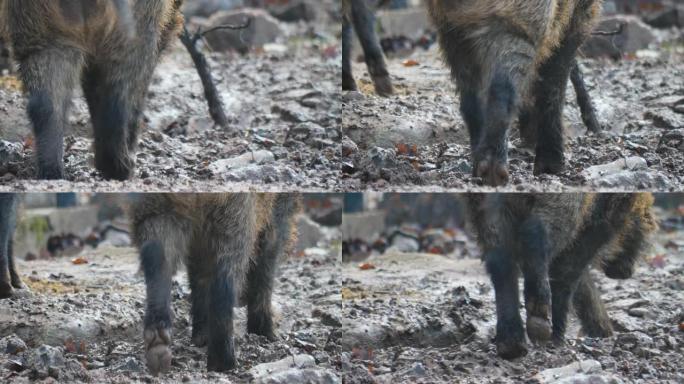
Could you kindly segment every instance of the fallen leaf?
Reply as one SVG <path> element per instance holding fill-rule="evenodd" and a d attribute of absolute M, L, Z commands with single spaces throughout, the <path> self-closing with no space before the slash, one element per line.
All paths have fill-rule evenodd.
<path fill-rule="evenodd" d="M 403 62 L 403 66 L 407 67 L 411 67 L 418 66 L 420 63 L 417 61 L 413 59 L 408 59 Z"/>
<path fill-rule="evenodd" d="M 359 268 L 362 270 L 371 270 L 376 268 L 375 265 L 374 265 L 370 263 L 363 263 L 359 265 Z"/>
<path fill-rule="evenodd" d="M 64 343 L 65 350 L 70 353 L 76 353 L 77 351 L 77 347 L 75 342 L 70 338 L 68 338 Z"/>
<path fill-rule="evenodd" d="M 664 268 L 667 263 L 666 258 L 664 254 L 660 254 L 655 256 L 648 261 L 649 265 L 654 268 L 660 269 Z"/>
<path fill-rule="evenodd" d="M 88 262 L 85 258 L 81 257 L 76 258 L 72 259 L 72 264 L 77 265 L 87 264 Z"/>

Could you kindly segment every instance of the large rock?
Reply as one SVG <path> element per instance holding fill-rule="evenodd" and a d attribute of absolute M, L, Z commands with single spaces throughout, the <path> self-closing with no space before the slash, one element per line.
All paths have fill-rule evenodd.
<path fill-rule="evenodd" d="M 211 28 L 223 25 L 243 25 L 247 20 L 251 19 L 251 22 L 247 28 L 239 30 L 217 30 L 205 36 L 206 41 L 212 50 L 222 52 L 234 50 L 242 53 L 247 53 L 250 49 L 257 48 L 276 41 L 281 36 L 285 33 L 279 21 L 265 11 L 257 9 L 245 9 L 237 11 L 220 11 L 213 15 L 207 22 L 206 28 Z"/>
<path fill-rule="evenodd" d="M 655 34 L 651 28 L 637 17 L 633 16 L 619 15 L 604 19 L 596 29 L 602 31 L 617 31 L 622 26 L 619 34 L 608 36 L 592 36 L 585 44 L 581 50 L 584 55 L 588 57 L 606 57 L 617 59 L 628 53 L 634 53 L 639 50 L 646 49 L 649 45 L 655 41 Z"/>

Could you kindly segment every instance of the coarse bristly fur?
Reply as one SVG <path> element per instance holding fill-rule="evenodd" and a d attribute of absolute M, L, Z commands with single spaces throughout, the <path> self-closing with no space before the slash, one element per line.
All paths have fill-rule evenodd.
<path fill-rule="evenodd" d="M 483 259 L 494 286 L 497 311 L 497 351 L 504 358 L 514 358 L 526 354 L 524 331 L 519 311 L 518 276 L 521 272 L 524 278 L 524 294 L 527 317 L 526 326 L 528 337 L 534 342 L 544 342 L 552 337 L 556 342 L 563 341 L 566 326 L 566 319 L 571 299 L 585 333 L 592 337 L 605 337 L 612 334 L 612 325 L 588 270 L 592 263 L 602 266 L 608 276 L 613 269 L 621 272 L 612 274 L 623 279 L 632 275 L 635 263 L 649 236 L 657 228 L 652 212 L 653 196 L 647 193 L 627 194 L 589 194 L 566 193 L 562 194 L 468 194 L 468 208 L 471 222 L 483 251 Z"/>
<path fill-rule="evenodd" d="M 9 298 L 15 296 L 19 290 L 26 290 L 16 269 L 13 251 L 13 238 L 16 227 L 18 200 L 18 196 L 15 194 L 0 193 L 0 299 Z"/>
<path fill-rule="evenodd" d="M 457 82 L 461 100 L 461 111 L 469 131 L 473 161 L 473 175 L 482 178 L 485 183 L 495 186 L 507 183 L 509 174 L 507 168 L 507 139 L 509 127 L 519 112 L 526 117 L 521 131 L 535 131 L 537 142 L 534 174 L 560 172 L 564 165 L 562 121 L 562 111 L 567 83 L 577 50 L 590 33 L 598 17 L 602 1 L 595 0 L 428 0 L 427 4 L 430 16 L 438 32 L 438 37 L 444 58 L 451 69 L 452 76 Z"/>
<path fill-rule="evenodd" d="M 180 11 L 182 0 L 3 0 L 0 4 L 0 27 L 10 43 L 13 58 L 19 63 L 19 73 L 28 97 L 27 111 L 34 129 L 38 172 L 39 179 L 60 179 L 64 177 L 63 160 L 63 138 L 74 88 L 80 81 L 88 105 L 94 130 L 95 166 L 106 179 L 128 180 L 134 169 L 134 156 L 146 93 L 161 52 L 177 33 L 183 21 Z"/>
<path fill-rule="evenodd" d="M 172 328 L 171 285 L 172 277 L 181 262 L 187 266 L 191 290 L 192 338 L 194 343 L 200 346 L 207 344 L 207 369 L 215 371 L 225 371 L 235 368 L 236 362 L 233 340 L 233 308 L 240 300 L 246 303 L 248 316 L 247 331 L 275 339 L 271 308 L 271 299 L 277 260 L 290 249 L 295 237 L 294 217 L 300 208 L 300 196 L 296 194 L 239 194 L 148 194 L 140 196 L 132 206 L 131 215 L 134 242 L 140 249 L 140 259 L 147 287 L 147 305 L 144 323 L 144 338 L 148 367 L 152 374 L 168 371 L 171 361 L 171 332 Z"/>

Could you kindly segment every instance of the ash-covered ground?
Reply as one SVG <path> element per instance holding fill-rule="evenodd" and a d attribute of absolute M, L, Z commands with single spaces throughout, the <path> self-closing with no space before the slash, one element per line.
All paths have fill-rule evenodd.
<path fill-rule="evenodd" d="M 276 282 L 273 303 L 276 316 L 278 341 L 270 342 L 265 338 L 246 333 L 246 314 L 244 308 L 237 309 L 235 325 L 238 368 L 226 374 L 206 373 L 206 349 L 194 347 L 190 341 L 189 290 L 184 272 L 175 279 L 172 294 L 175 315 L 173 349 L 174 356 L 171 373 L 155 379 L 146 372 L 142 339 L 142 320 L 145 298 L 144 278 L 139 272 L 136 249 L 107 246 L 79 254 L 89 263 L 75 265 L 70 258 L 24 262 L 17 265 L 32 293 L 27 297 L 0 301 L 0 376 L 5 383 L 24 383 L 36 380 L 64 383 L 83 382 L 106 383 L 152 382 L 235 383 L 289 383 L 294 382 L 339 383 L 340 339 L 340 245 L 336 229 L 325 229 L 325 236 L 318 245 L 282 262 Z"/>
<path fill-rule="evenodd" d="M 616 62 L 605 60 L 581 59 L 581 67 L 604 132 L 597 135 L 587 133 L 578 110 L 574 89 L 569 85 L 565 110 L 566 146 L 566 168 L 560 175 L 533 176 L 534 152 L 521 147 L 517 129 L 512 129 L 509 147 L 510 182 L 501 191 L 619 190 L 652 190 L 667 191 L 680 189 L 684 178 L 684 46 L 680 32 L 661 32 L 655 48 Z M 442 62 L 437 46 L 433 45 L 429 51 L 418 49 L 408 56 L 388 59 L 389 71 L 395 84 L 396 94 L 385 99 L 375 94 L 364 64 L 358 62 L 353 65 L 360 92 L 343 92 L 342 130 L 343 134 L 343 188 L 347 190 L 367 189 L 396 191 L 487 190 L 472 174 L 468 134 L 459 111 L 459 99 L 447 68 Z"/>
<path fill-rule="evenodd" d="M 681 358 L 684 348 L 684 237 L 681 213 L 658 210 L 659 219 L 669 218 L 679 230 L 670 232 L 662 229 L 653 237 L 653 248 L 639 264 L 633 278 L 623 281 L 611 280 L 598 273 L 593 273 L 614 326 L 615 336 L 604 339 L 593 339 L 580 336 L 578 320 L 572 314 L 564 347 L 528 345 L 529 353 L 525 357 L 509 361 L 497 357 L 494 342 L 496 318 L 493 288 L 479 259 L 480 255 L 474 242 L 458 234 L 460 245 L 448 256 L 424 253 L 402 253 L 391 251 L 362 260 L 343 264 L 343 337 L 343 370 L 346 383 L 575 383 L 678 383 L 684 381 L 684 369 Z"/>
<path fill-rule="evenodd" d="M 66 182 L 29 181 L 35 176 L 32 145 L 32 131 L 25 110 L 25 101 L 16 78 L 0 78 L 0 189 L 42 191 L 237 191 L 257 188 L 261 190 L 302 190 L 317 191 L 333 189 L 339 170 L 341 104 L 339 88 L 340 57 L 339 22 L 321 20 L 312 23 L 282 24 L 284 34 L 277 43 L 243 56 L 235 54 L 211 54 L 209 60 L 230 124 L 228 132 L 215 127 L 209 115 L 201 83 L 189 55 L 178 41 L 163 58 L 155 73 L 145 113 L 134 179 L 123 183 L 103 180 L 93 166 L 92 135 L 86 103 L 80 92 L 74 102 L 65 141 Z"/>

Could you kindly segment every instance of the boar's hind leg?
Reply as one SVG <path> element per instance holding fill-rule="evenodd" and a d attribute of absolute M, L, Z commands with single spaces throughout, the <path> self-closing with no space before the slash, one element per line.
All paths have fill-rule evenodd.
<path fill-rule="evenodd" d="M 96 167 L 105 179 L 126 180 L 131 176 L 134 166 L 134 161 L 129 152 L 128 143 L 128 122 L 132 113 L 132 107 L 128 89 L 131 85 L 111 74 L 113 64 L 91 64 L 84 75 L 83 82 L 83 88 L 88 104 L 94 129 L 95 145 L 95 163 Z"/>
<path fill-rule="evenodd" d="M 599 293 L 595 285 L 588 270 L 585 270 L 580 278 L 577 288 L 573 296 L 573 305 L 575 312 L 580 320 L 582 325 L 582 329 L 587 336 L 591 337 L 602 338 L 611 336 L 613 333 L 611 322 Z"/>
<path fill-rule="evenodd" d="M 106 179 L 127 180 L 132 176 L 135 165 L 134 156 L 137 142 L 139 126 L 147 91 L 156 62 L 156 57 L 146 57 L 135 51 L 120 54 L 125 58 L 115 57 L 107 61 L 101 60 L 89 64 L 83 79 L 83 88 L 89 107 L 93 123 L 95 140 L 95 165 Z"/>
<path fill-rule="evenodd" d="M 14 230 L 13 226 L 14 210 L 14 196 L 2 194 L 0 197 L 0 299 L 13 297 L 13 287 L 10 274 L 10 257 L 11 247 L 10 245 Z"/>
<path fill-rule="evenodd" d="M 522 272 L 524 276 L 524 293 L 527 318 L 526 325 L 528 337 L 534 342 L 547 342 L 551 337 L 550 311 L 551 295 L 548 274 L 548 246 L 546 232 L 542 223 L 539 219 L 532 217 L 523 223 L 520 230 L 520 240 L 523 245 L 521 250 L 524 254 L 520 255 Z"/>
<path fill-rule="evenodd" d="M 631 277 L 634 272 L 636 262 L 640 255 L 640 252 L 644 244 L 646 235 L 643 231 L 641 223 L 642 217 L 635 216 L 631 220 L 634 222 L 629 231 L 623 233 L 620 250 L 615 255 L 611 255 L 609 259 L 601 260 L 602 268 L 607 277 L 614 279 L 626 279 Z"/>
<path fill-rule="evenodd" d="M 553 337 L 555 343 L 563 341 L 567 323 L 567 314 L 571 297 L 573 296 L 583 274 L 587 272 L 589 266 L 600 248 L 616 235 L 617 231 L 624 223 L 627 216 L 636 197 L 635 194 L 598 194 L 589 221 L 578 235 L 572 246 L 564 251 L 553 260 L 549 272 L 551 284 L 552 300 L 552 315 Z"/>
<path fill-rule="evenodd" d="M 273 211 L 271 221 L 262 231 L 259 235 L 256 258 L 250 268 L 247 279 L 248 332 L 265 336 L 271 340 L 275 340 L 271 308 L 271 300 L 277 263 L 287 249 L 291 239 L 292 231 L 292 218 L 297 206 L 296 198 L 291 195 L 283 195 L 277 196 Z"/>
<path fill-rule="evenodd" d="M 43 49 L 20 59 L 20 74 L 28 95 L 27 111 L 33 126 L 35 137 L 38 172 L 38 179 L 60 179 L 64 178 L 63 149 L 63 137 L 73 90 L 77 83 L 82 67 L 83 57 L 80 52 L 71 48 L 62 47 Z"/>
<path fill-rule="evenodd" d="M 518 269 L 510 253 L 499 247 L 485 253 L 484 258 L 487 270 L 490 275 L 495 291 L 497 322 L 496 341 L 498 354 L 503 358 L 510 359 L 525 355 L 527 351 L 525 344 L 525 335 L 519 311 Z"/>
<path fill-rule="evenodd" d="M 147 292 L 147 304 L 144 322 L 144 338 L 148 368 L 153 375 L 170 370 L 171 360 L 171 343 L 172 323 L 171 292 L 173 267 L 167 258 L 164 248 L 161 242 L 157 240 L 149 240 L 143 244 L 140 250 L 141 265 L 144 272 Z"/>
<path fill-rule="evenodd" d="M 236 368 L 236 360 L 234 344 L 233 318 L 237 295 L 242 290 L 240 285 L 247 273 L 255 240 L 256 214 L 252 195 L 239 194 L 232 197 L 229 207 L 210 213 L 214 218 L 212 227 L 205 229 L 207 238 L 192 242 L 191 253 L 193 259 L 213 260 L 208 277 L 208 296 L 207 331 L 208 338 L 207 351 L 207 370 L 221 372 Z"/>
<path fill-rule="evenodd" d="M 588 21 L 579 15 L 578 10 L 561 44 L 547 61 L 542 64 L 539 70 L 539 79 L 536 83 L 534 91 L 536 103 L 537 125 L 538 123 L 536 154 L 534 170 L 535 175 L 546 173 L 555 174 L 561 172 L 564 166 L 564 152 L 562 119 L 566 91 L 571 71 L 575 65 L 575 57 L 578 49 L 585 39 L 584 25 Z"/>
<path fill-rule="evenodd" d="M 376 90 L 377 94 L 383 96 L 390 96 L 393 92 L 393 88 L 385 60 L 382 48 L 378 40 L 378 37 L 375 31 L 375 18 L 372 12 L 368 7 L 365 0 L 351 0 L 352 8 L 352 21 L 364 51 L 365 60 Z"/>
<path fill-rule="evenodd" d="M 534 55 L 534 48 L 529 42 L 509 33 L 505 30 L 495 30 L 477 39 L 486 40 L 487 45 L 467 36 L 467 32 L 452 28 L 442 33 L 441 40 L 446 58 L 461 91 L 461 109 L 470 133 L 473 162 L 473 176 L 482 178 L 486 184 L 494 186 L 504 185 L 508 182 L 507 153 L 508 130 L 518 110 L 521 87 L 528 79 Z M 463 52 L 476 52 L 476 55 L 465 56 Z"/>
<path fill-rule="evenodd" d="M 352 66 L 351 62 L 353 30 L 351 23 L 345 15 L 343 20 L 342 39 L 342 90 L 356 91 L 357 89 L 356 83 L 353 76 Z"/>

